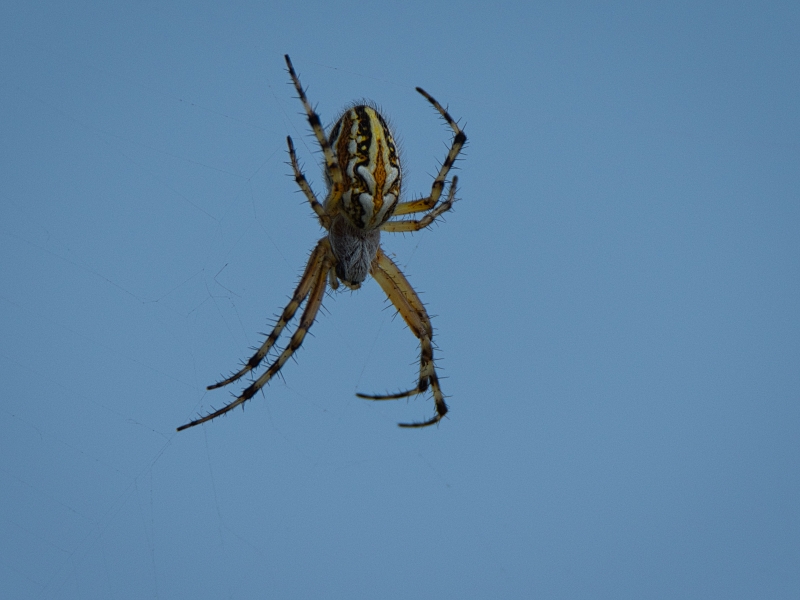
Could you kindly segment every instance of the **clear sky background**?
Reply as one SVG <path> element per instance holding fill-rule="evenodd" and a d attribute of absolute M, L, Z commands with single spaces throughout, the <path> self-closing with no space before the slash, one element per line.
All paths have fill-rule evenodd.
<path fill-rule="evenodd" d="M 800 11 L 796 2 L 568 3 L 138 2 L 10 2 L 0 8 L 0 590 L 2 598 L 798 598 L 800 590 Z M 396 390 L 414 384 L 419 346 L 372 280 L 361 291 L 332 293 L 296 361 L 244 410 L 179 434 L 174 427 L 230 399 L 229 391 L 204 389 L 244 360 L 292 291 L 320 229 L 286 166 L 285 136 L 292 135 L 313 187 L 323 192 L 320 158 L 284 68 L 283 53 L 289 53 L 326 125 L 351 101 L 366 97 L 381 105 L 404 145 L 406 200 L 427 191 L 453 135 L 413 87 L 422 86 L 448 107 L 469 135 L 455 211 L 428 232 L 382 238 L 435 316 L 437 355 L 451 412 L 438 427 L 408 431 L 395 424 L 433 415 L 430 397 L 371 404 L 353 394 Z"/>

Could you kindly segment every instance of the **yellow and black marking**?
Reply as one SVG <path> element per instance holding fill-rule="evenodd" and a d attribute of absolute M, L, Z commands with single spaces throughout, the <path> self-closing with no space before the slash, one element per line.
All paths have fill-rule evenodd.
<path fill-rule="evenodd" d="M 379 226 L 391 217 L 400 197 L 402 174 L 396 145 L 388 125 L 375 108 L 365 105 L 356 105 L 346 111 L 332 128 L 329 143 L 342 170 L 343 192 L 341 197 L 342 209 L 352 224 L 361 229 L 368 230 Z"/>

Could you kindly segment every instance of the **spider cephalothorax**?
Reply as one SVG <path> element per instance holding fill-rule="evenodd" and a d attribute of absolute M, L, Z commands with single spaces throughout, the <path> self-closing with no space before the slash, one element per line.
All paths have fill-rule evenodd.
<path fill-rule="evenodd" d="M 394 394 L 382 395 L 356 394 L 365 399 L 384 400 L 404 398 L 432 389 L 437 414 L 428 420 L 400 425 L 404 427 L 421 427 L 437 423 L 448 411 L 434 366 L 431 323 L 423 304 L 400 270 L 380 248 L 380 232 L 413 232 L 427 227 L 453 206 L 458 177 L 453 177 L 446 200 L 439 203 L 447 176 L 466 141 L 466 135 L 442 106 L 421 88 L 416 88 L 435 108 L 455 133 L 453 142 L 427 197 L 400 203 L 402 173 L 397 148 L 389 126 L 375 107 L 362 104 L 355 105 L 345 111 L 326 136 L 318 116 L 310 105 L 288 55 L 285 59 L 291 79 L 305 110 L 310 125 L 323 153 L 328 194 L 320 204 L 299 166 L 291 137 L 287 138 L 290 160 L 295 179 L 328 234 L 317 243 L 292 298 L 263 344 L 239 371 L 207 389 L 212 390 L 232 383 L 259 366 L 303 303 L 305 307 L 299 323 L 287 346 L 262 374 L 235 399 L 220 409 L 180 427 L 179 431 L 210 420 L 248 401 L 276 374 L 300 346 L 320 307 L 328 284 L 335 290 L 340 283 L 357 290 L 369 274 L 377 281 L 413 333 L 420 340 L 421 350 L 419 381 L 415 388 Z M 396 216 L 424 213 L 419 219 L 390 219 Z"/>

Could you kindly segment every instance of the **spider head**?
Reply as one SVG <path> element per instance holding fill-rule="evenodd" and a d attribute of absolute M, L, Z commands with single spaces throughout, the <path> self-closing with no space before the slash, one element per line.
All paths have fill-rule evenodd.
<path fill-rule="evenodd" d="M 378 227 L 392 216 L 400 196 L 402 174 L 397 148 L 388 124 L 374 106 L 358 104 L 345 111 L 332 128 L 329 137 L 329 143 L 336 157 L 343 178 L 340 210 L 355 228 L 367 231 Z M 328 185 L 333 185 L 328 174 Z"/>
<path fill-rule="evenodd" d="M 351 289 L 358 289 L 369 274 L 373 262 L 376 256 L 380 242 L 380 229 L 366 230 L 354 227 L 345 216 L 339 215 L 333 221 L 328 235 L 333 253 L 336 259 L 335 272 L 339 280 Z"/>

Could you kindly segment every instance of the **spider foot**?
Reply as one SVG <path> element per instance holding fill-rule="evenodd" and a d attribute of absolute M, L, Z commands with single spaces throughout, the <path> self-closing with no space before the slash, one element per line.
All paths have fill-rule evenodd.
<path fill-rule="evenodd" d="M 422 422 L 402 423 L 398 423 L 398 426 L 402 428 L 420 428 L 425 427 L 436 424 L 443 418 L 447 411 L 447 407 L 444 405 L 444 412 L 438 413 L 432 418 L 429 420 Z"/>
<path fill-rule="evenodd" d="M 208 391 L 216 389 L 223 387 L 229 383 L 231 382 L 227 380 L 224 380 L 207 386 L 206 389 Z"/>
<path fill-rule="evenodd" d="M 236 381 L 252 369 L 250 368 L 245 368 L 238 372 L 225 379 L 213 384 L 207 386 L 206 389 L 207 391 L 218 389 L 226 386 L 235 381 Z"/>
<path fill-rule="evenodd" d="M 416 388 L 392 394 L 387 394 L 379 395 L 356 393 L 356 396 L 364 399 L 380 401 L 400 399 L 417 395 L 425 392 L 428 387 L 427 381 L 422 385 L 421 385 Z"/>
<path fill-rule="evenodd" d="M 448 408 L 438 386 L 438 381 L 434 381 L 434 400 L 436 407 L 436 415 L 430 419 L 425 421 L 406 423 L 398 423 L 398 426 L 404 428 L 421 428 L 436 424 L 447 414 Z M 378 401 L 399 399 L 414 396 L 423 393 L 428 390 L 429 381 L 423 380 L 417 388 L 393 394 L 376 395 L 372 395 L 357 393 L 357 397 L 365 399 Z"/>

